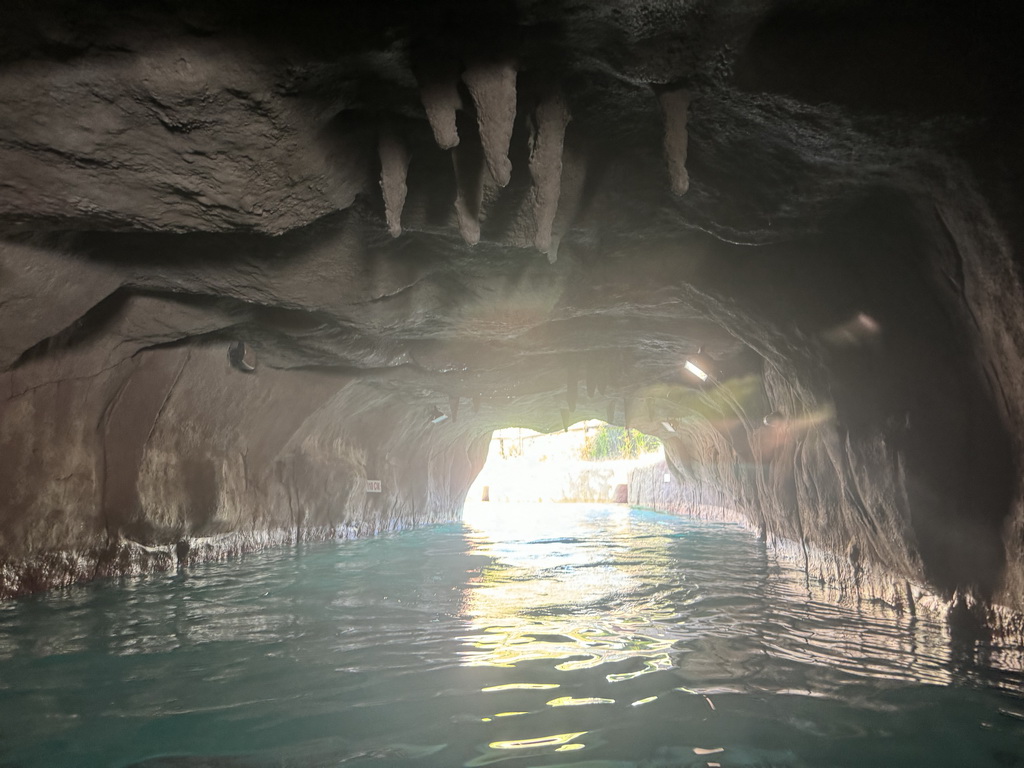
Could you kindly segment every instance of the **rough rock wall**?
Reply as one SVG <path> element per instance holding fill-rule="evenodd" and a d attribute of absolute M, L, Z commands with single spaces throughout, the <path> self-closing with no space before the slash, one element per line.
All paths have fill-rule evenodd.
<path fill-rule="evenodd" d="M 0 494 L 7 501 L 2 509 L 0 596 L 10 596 L 105 575 L 143 572 L 279 544 L 363 535 L 456 518 L 469 484 L 484 462 L 488 437 L 430 441 L 420 419 L 412 419 L 404 402 L 390 400 L 347 377 L 314 371 L 245 373 L 230 367 L 223 345 L 188 345 L 151 348 L 96 372 L 64 356 L 42 373 L 31 363 L 3 375 L 1 387 L 10 394 L 0 407 L 0 453 L 11 460 L 0 474 Z M 382 492 L 367 492 L 367 480 L 380 480 Z"/>
<path fill-rule="evenodd" d="M 627 503 L 631 506 L 654 511 L 678 514 L 704 519 L 726 519 L 730 516 L 737 520 L 746 521 L 737 511 L 734 505 L 717 494 L 712 498 L 708 497 L 709 486 L 694 482 L 684 483 L 679 481 L 678 475 L 667 462 L 661 461 L 634 467 L 627 475 Z"/>
<path fill-rule="evenodd" d="M 88 574 L 73 553 L 106 551 L 128 540 L 164 547 L 194 536 L 366 528 L 454 514 L 489 429 L 516 424 L 552 430 L 585 416 L 637 427 L 665 438 L 671 469 L 709 498 L 731 504 L 767 535 L 827 551 L 856 571 L 872 566 L 934 589 L 1024 609 L 1024 295 L 1020 274 L 1022 11 L 1008 4 L 848 1 L 535 3 L 387 2 L 319 8 L 253 2 L 133 3 L 129 9 L 47 0 L 12 7 L 0 32 L 0 451 L 2 541 L 9 592 L 62 582 L 23 564 L 53 560 L 56 574 Z M 253 373 L 227 366 L 227 349 L 238 342 L 256 359 Z M 380 498 L 358 494 L 359 479 L 384 474 Z M 698 356 L 714 371 L 703 384 L 682 368 Z M 133 569 L 120 561 L 96 573 Z"/>
<path fill-rule="evenodd" d="M 890 199 L 884 212 L 872 207 L 853 229 L 842 226 L 844 243 L 823 281 L 811 259 L 790 253 L 786 282 L 768 272 L 755 272 L 759 294 L 732 298 L 747 311 L 759 305 L 762 320 L 775 323 L 792 314 L 791 301 L 814 313 L 847 306 L 848 320 L 822 327 L 813 338 L 768 338 L 761 381 L 763 399 L 753 411 L 725 390 L 710 393 L 702 412 L 666 437 L 669 457 L 683 479 L 731 501 L 767 536 L 807 544 L 847 557 L 852 570 L 877 563 L 910 582 L 929 585 L 947 596 L 956 592 L 1021 608 L 1020 592 L 1015 586 L 1020 538 L 1012 533 L 1020 524 L 1020 454 L 1013 445 L 1004 397 L 1018 385 L 1013 338 L 1020 285 L 1010 268 L 1000 267 L 999 295 L 973 302 L 963 298 L 961 283 L 993 278 L 961 271 L 961 256 L 934 231 L 941 226 L 936 208 Z M 997 335 L 1005 348 L 986 359 L 984 334 Z M 765 334 L 748 328 L 749 338 Z"/>

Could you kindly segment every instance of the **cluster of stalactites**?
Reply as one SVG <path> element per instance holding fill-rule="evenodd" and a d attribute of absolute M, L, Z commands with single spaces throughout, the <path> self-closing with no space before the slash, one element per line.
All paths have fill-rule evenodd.
<path fill-rule="evenodd" d="M 480 212 L 483 190 L 483 180 L 465 147 L 460 147 L 456 114 L 463 106 L 458 86 L 458 73 L 453 71 L 449 76 L 436 76 L 423 81 L 420 89 L 421 99 L 436 142 L 444 150 L 451 150 L 458 190 L 455 206 L 460 232 L 468 244 L 476 244 L 480 237 Z M 507 186 L 511 177 L 511 164 L 508 155 L 516 114 L 516 64 L 512 59 L 494 63 L 482 63 L 468 67 L 461 75 L 475 106 L 482 149 L 488 172 L 500 187 Z M 389 232 L 395 237 L 401 234 L 401 217 L 407 192 L 407 176 L 410 156 L 393 125 L 384 123 L 379 134 L 379 150 L 381 166 L 381 183 Z M 561 134 L 557 142 L 561 147 Z"/>
<path fill-rule="evenodd" d="M 451 151 L 457 189 L 454 206 L 460 233 L 467 244 L 474 245 L 480 240 L 480 216 L 484 186 L 484 167 L 498 187 L 506 187 L 511 178 L 512 166 L 508 156 L 516 116 L 517 98 L 517 63 L 511 59 L 470 65 L 461 75 L 475 107 L 481 147 L 468 147 L 459 140 L 456 113 L 464 107 L 459 91 L 457 70 L 421 81 L 421 99 L 435 139 L 441 149 Z M 567 101 L 556 86 L 537 100 L 527 120 L 530 130 L 529 171 L 532 179 L 531 202 L 535 247 L 554 261 L 558 243 L 553 233 L 561 192 L 565 132 L 571 117 Z M 384 122 L 379 132 L 380 178 L 389 233 L 396 238 L 402 233 L 401 218 L 407 193 L 407 177 L 410 154 L 393 124 Z M 659 96 L 665 123 L 664 147 L 673 193 L 683 195 L 690 184 L 686 168 L 687 142 L 687 120 L 691 94 L 686 88 L 664 91 Z M 482 149 L 484 163 L 477 162 Z"/>

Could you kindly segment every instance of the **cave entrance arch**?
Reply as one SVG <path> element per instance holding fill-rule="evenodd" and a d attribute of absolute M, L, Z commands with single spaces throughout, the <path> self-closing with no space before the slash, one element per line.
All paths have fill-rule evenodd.
<path fill-rule="evenodd" d="M 514 426 L 496 430 L 492 435 L 485 464 L 468 492 L 468 503 L 535 502 L 572 502 L 627 503 L 631 473 L 649 465 L 664 466 L 664 448 L 659 438 L 634 428 L 618 426 L 599 419 L 581 419 L 555 432 L 540 432 L 527 427 Z"/>

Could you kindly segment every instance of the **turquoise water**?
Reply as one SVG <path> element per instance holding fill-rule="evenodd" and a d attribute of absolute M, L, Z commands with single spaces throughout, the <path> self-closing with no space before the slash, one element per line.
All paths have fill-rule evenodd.
<path fill-rule="evenodd" d="M 415 768 L 472 766 L 610 768 L 698 766 L 1024 766 L 1024 677 L 977 663 L 988 650 L 952 644 L 942 625 L 866 604 L 841 608 L 826 604 L 793 566 L 774 561 L 759 542 L 739 528 L 613 508 L 552 505 L 480 505 L 459 525 L 411 531 L 383 538 L 272 552 L 159 577 L 92 585 L 0 606 L 0 766 L 25 768 L 69 766 L 223 767 L 392 766 Z"/>

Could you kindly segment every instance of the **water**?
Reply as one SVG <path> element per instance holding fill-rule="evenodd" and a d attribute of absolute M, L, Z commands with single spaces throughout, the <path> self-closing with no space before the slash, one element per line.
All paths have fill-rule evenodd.
<path fill-rule="evenodd" d="M 579 768 L 666 768 L 680 766 L 1024 766 L 1024 677 L 980 666 L 953 653 L 943 625 L 869 605 L 840 608 L 819 602 L 801 572 L 774 560 L 742 529 L 614 508 L 568 506 L 482 505 L 461 524 L 414 531 L 383 538 L 268 553 L 149 579 L 95 584 L 0 607 L 0 767 L 141 766 L 148 768 L 362 766 L 417 768 L 572 766 Z"/>

